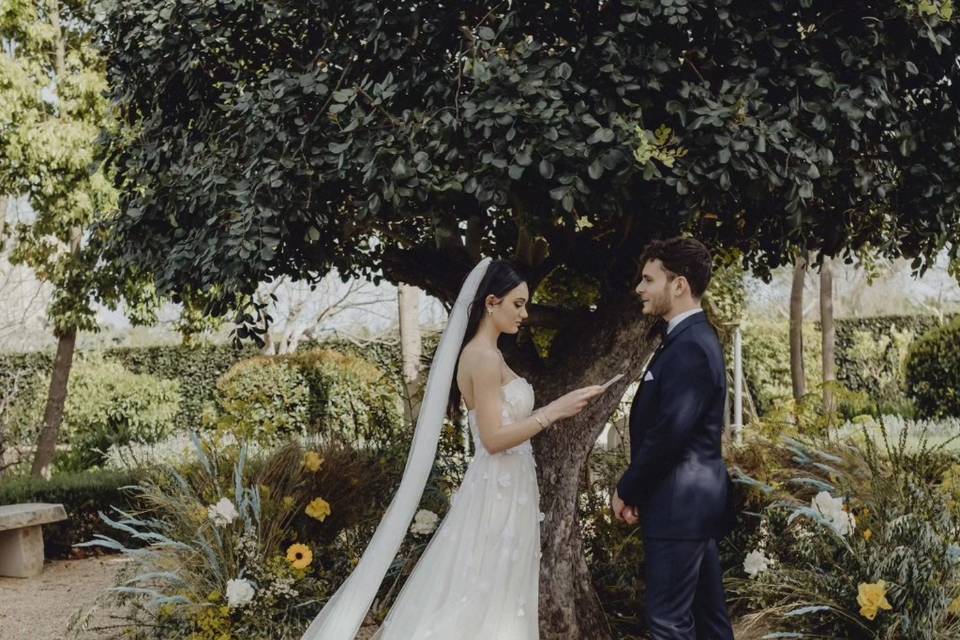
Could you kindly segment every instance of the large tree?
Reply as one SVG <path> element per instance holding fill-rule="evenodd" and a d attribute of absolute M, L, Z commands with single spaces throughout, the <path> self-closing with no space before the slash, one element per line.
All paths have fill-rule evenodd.
<path fill-rule="evenodd" d="M 41 281 L 52 284 L 53 296 L 48 312 L 57 344 L 47 401 L 32 467 L 33 476 L 49 476 L 62 417 L 78 330 L 96 330 L 94 295 L 113 307 L 125 298 L 138 319 L 151 316 L 153 290 L 141 288 L 139 278 L 127 280 L 90 247 L 88 227 L 116 206 L 113 186 L 96 161 L 98 139 L 109 118 L 105 64 L 95 46 L 89 4 L 81 0 L 9 0 L 0 4 L 0 196 L 23 198 L 34 215 L 11 227 L 0 226 L 0 241 L 12 236 L 11 262 L 30 267 Z"/>
<path fill-rule="evenodd" d="M 917 268 L 956 237 L 960 176 L 957 155 L 960 91 L 952 5 L 946 1 L 627 0 L 566 2 L 270 1 L 197 2 L 130 0 L 112 5 L 103 33 L 114 94 L 125 129 L 116 137 L 112 159 L 122 194 L 113 250 L 133 269 L 152 273 L 162 292 L 202 291 L 218 300 L 209 309 L 221 313 L 250 304 L 258 283 L 280 277 L 315 279 L 329 271 L 409 283 L 449 303 L 468 269 L 482 255 L 509 256 L 526 267 L 535 302 L 528 327 L 511 346 L 510 362 L 532 381 L 542 401 L 624 369 L 632 378 L 650 344 L 632 293 L 641 249 L 650 238 L 691 231 L 715 246 L 738 248 L 755 273 L 790 262 L 799 250 L 834 256 L 869 246 L 882 254 L 915 256 Z M 617 397 L 610 392 L 577 418 L 535 439 L 545 521 L 540 615 L 544 638 L 603 638 L 607 633 L 582 554 L 575 502 L 584 462 Z M 249 335 L 258 315 L 244 311 L 238 315 Z"/>

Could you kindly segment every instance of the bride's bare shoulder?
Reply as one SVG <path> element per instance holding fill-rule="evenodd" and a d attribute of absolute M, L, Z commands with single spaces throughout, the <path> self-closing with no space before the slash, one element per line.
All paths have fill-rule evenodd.
<path fill-rule="evenodd" d="M 482 345 L 468 343 L 463 349 L 460 359 L 460 368 L 462 372 L 470 375 L 478 373 L 484 373 L 497 372 L 499 375 L 501 358 L 499 352 L 495 349 Z"/>

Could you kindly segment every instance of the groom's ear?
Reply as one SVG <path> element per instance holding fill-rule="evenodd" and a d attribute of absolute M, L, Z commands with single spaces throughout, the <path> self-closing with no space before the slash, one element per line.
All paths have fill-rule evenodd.
<path fill-rule="evenodd" d="M 675 292 L 678 297 L 683 295 L 685 291 L 690 291 L 689 281 L 682 275 L 678 275 L 674 278 L 673 283 L 675 288 Z"/>

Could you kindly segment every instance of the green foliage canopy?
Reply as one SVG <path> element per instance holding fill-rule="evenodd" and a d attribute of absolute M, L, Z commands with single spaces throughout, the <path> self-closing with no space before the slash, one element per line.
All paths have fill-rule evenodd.
<path fill-rule="evenodd" d="M 948 2 L 785 0 L 629 0 L 551 3 L 275 1 L 232 0 L 222 3 L 132 0 L 108 5 L 102 25 L 113 95 L 122 124 L 112 143 L 112 162 L 122 196 L 113 249 L 130 267 L 152 273 L 162 292 L 204 291 L 217 302 L 210 310 L 223 314 L 263 281 L 279 275 L 313 278 L 331 269 L 412 283 L 450 301 L 471 261 L 482 254 L 513 256 L 530 267 L 533 286 L 560 265 L 597 281 L 602 301 L 628 295 L 640 250 L 649 238 L 689 230 L 717 245 L 738 248 L 758 274 L 787 261 L 797 245 L 835 255 L 869 245 L 884 254 L 916 257 L 915 268 L 955 239 L 960 213 L 960 71 L 957 64 L 956 19 Z"/>

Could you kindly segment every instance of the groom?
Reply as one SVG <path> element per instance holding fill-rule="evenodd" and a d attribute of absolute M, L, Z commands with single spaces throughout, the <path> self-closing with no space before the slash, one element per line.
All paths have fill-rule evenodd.
<path fill-rule="evenodd" d="M 728 475 L 721 453 L 726 383 L 722 345 L 699 304 L 711 277 L 711 255 L 704 245 L 695 240 L 677 238 L 649 243 L 644 252 L 642 278 L 636 290 L 643 302 L 643 313 L 659 318 L 663 328 L 660 344 L 647 367 L 630 411 L 631 463 L 618 484 L 611 503 L 616 517 L 629 523 L 641 522 L 645 548 L 646 611 L 652 637 L 658 640 L 734 640 L 727 612 L 717 542 L 729 530 L 730 514 L 727 508 Z"/>

